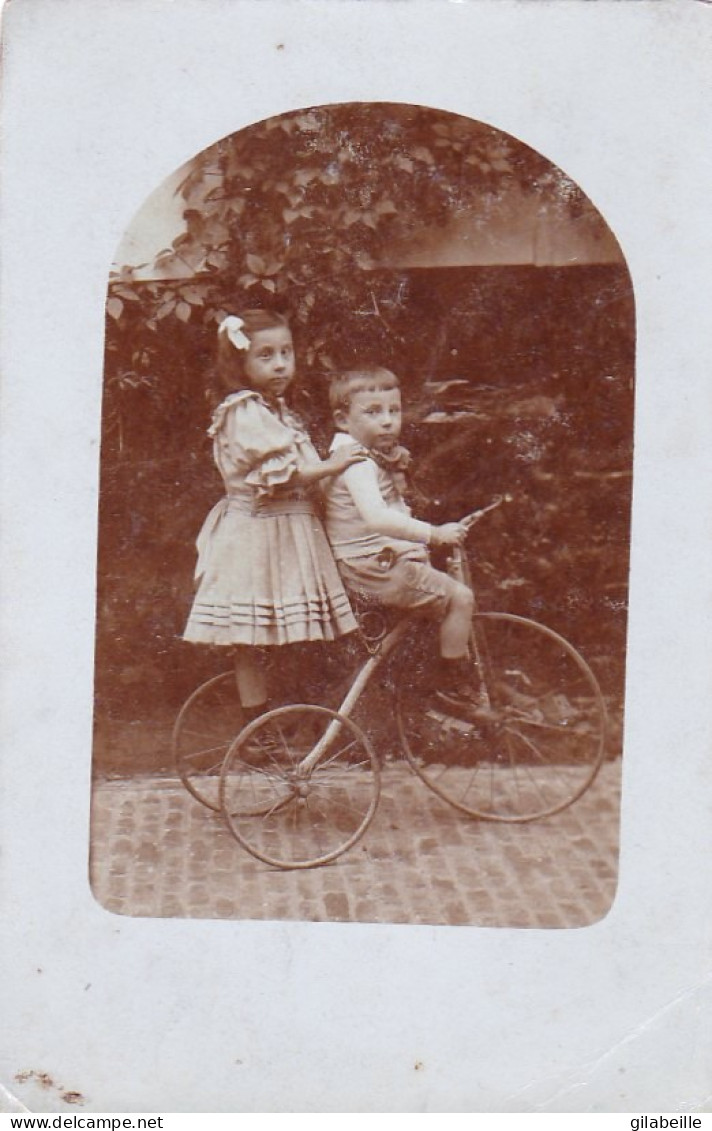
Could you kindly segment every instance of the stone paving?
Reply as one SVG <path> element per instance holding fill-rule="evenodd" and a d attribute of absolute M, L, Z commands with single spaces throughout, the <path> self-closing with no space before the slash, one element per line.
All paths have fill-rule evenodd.
<path fill-rule="evenodd" d="M 435 797 L 403 762 L 386 765 L 377 814 L 362 840 L 331 864 L 310 870 L 278 871 L 252 857 L 237 844 L 222 816 L 197 803 L 174 778 L 163 775 L 95 783 L 92 806 L 91 875 L 95 897 L 108 911 L 131 916 L 373 922 L 551 928 L 581 927 L 604 917 L 615 896 L 618 859 L 620 758 L 606 763 L 590 789 L 564 813 L 526 825 L 493 824 L 469 819 Z"/>

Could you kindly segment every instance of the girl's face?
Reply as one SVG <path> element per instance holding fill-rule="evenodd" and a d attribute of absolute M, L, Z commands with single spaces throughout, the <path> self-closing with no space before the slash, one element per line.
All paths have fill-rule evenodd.
<path fill-rule="evenodd" d="M 293 345 L 291 332 L 285 327 L 275 327 L 252 333 L 249 349 L 245 358 L 244 367 L 245 375 L 249 386 L 268 400 L 274 400 L 283 395 L 294 376 L 295 366 Z"/>

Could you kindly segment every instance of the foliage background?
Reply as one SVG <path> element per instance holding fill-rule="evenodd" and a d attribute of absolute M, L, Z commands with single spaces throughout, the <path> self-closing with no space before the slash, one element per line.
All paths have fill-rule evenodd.
<path fill-rule="evenodd" d="M 445 234 L 455 215 L 486 230 L 515 188 L 545 213 L 553 205 L 575 219 L 593 210 L 577 186 L 536 152 L 485 124 L 424 108 L 382 104 L 345 104 L 284 114 L 234 134 L 196 156 L 179 186 L 186 229 L 148 267 L 119 267 L 108 287 L 99 541 L 96 684 L 96 767 L 99 772 L 123 772 L 166 765 L 167 728 L 180 703 L 200 680 L 225 667 L 225 656 L 180 641 L 192 594 L 195 537 L 206 513 L 222 492 L 206 437 L 215 328 L 225 313 L 258 304 L 289 314 L 299 355 L 299 379 L 292 398 L 320 446 L 329 440 L 325 391 L 330 371 L 358 359 L 389 365 L 401 376 L 408 410 L 405 440 L 417 456 L 424 518 L 451 519 L 507 491 L 514 501 L 482 522 L 471 542 L 480 604 L 535 616 L 572 639 L 596 669 L 615 717 L 620 718 L 625 647 L 633 409 L 634 311 L 630 280 L 623 261 L 564 266 L 522 264 L 416 268 L 398 266 L 398 254 L 424 232 Z M 306 669 L 313 685 L 344 661 L 337 648 L 316 651 Z"/>

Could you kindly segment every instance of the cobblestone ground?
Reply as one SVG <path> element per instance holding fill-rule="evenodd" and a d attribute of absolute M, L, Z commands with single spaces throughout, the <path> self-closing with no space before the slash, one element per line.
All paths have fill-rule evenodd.
<path fill-rule="evenodd" d="M 134 916 L 377 922 L 550 928 L 580 927 L 602 918 L 613 903 L 617 878 L 620 760 L 606 763 L 591 788 L 573 806 L 555 817 L 525 825 L 503 825 L 470 820 L 436 798 L 402 762 L 386 766 L 378 811 L 363 839 L 332 864 L 310 870 L 278 871 L 249 856 L 236 841 L 223 818 L 195 801 L 176 780 L 162 776 L 96 783 L 92 803 L 91 877 L 95 898 L 109 911 Z"/>

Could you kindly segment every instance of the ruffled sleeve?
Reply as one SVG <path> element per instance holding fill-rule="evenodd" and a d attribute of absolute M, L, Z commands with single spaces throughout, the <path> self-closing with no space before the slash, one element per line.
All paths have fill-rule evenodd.
<path fill-rule="evenodd" d="M 247 465 L 249 469 L 245 477 L 245 482 L 256 490 L 258 495 L 269 494 L 276 488 L 288 483 L 299 468 L 299 453 L 294 432 L 277 418 L 256 394 L 238 394 L 224 402 L 217 411 L 213 426 L 215 437 L 228 446 L 231 456 Z"/>

